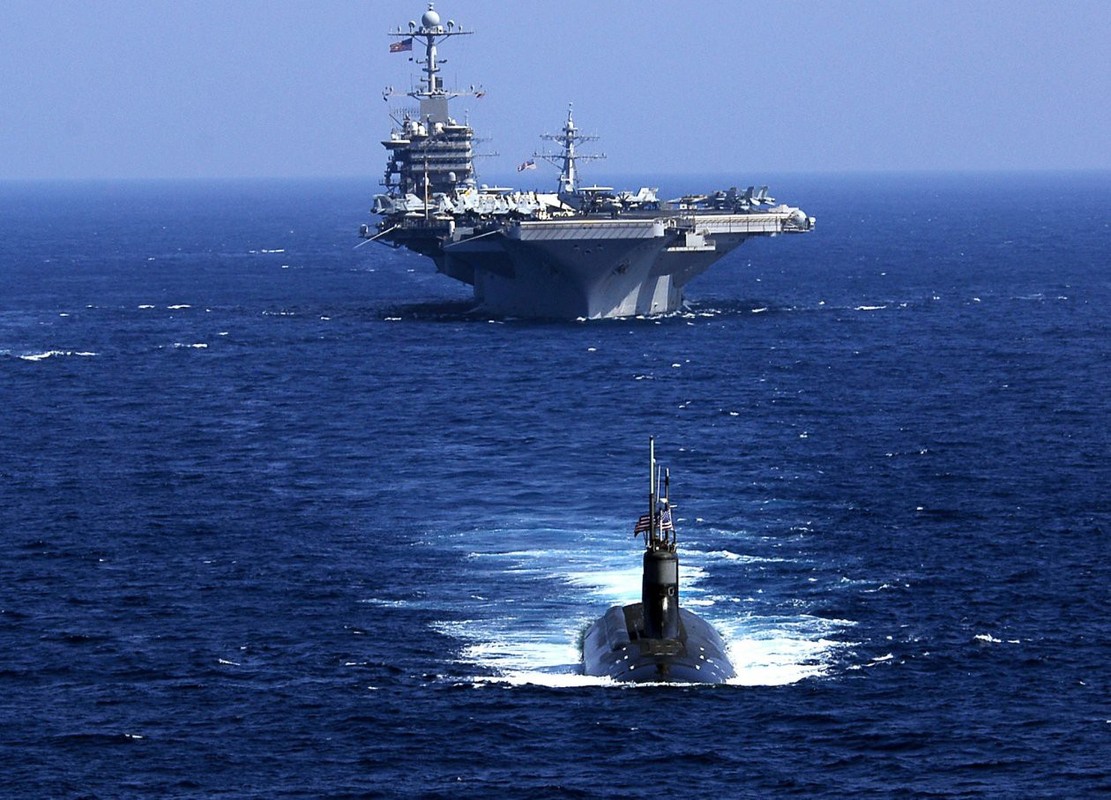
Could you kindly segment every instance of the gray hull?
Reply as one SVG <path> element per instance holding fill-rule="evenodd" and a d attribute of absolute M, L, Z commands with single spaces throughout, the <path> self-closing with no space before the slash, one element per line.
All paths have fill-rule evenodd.
<path fill-rule="evenodd" d="M 618 681 L 641 682 L 723 683 L 734 677 L 735 672 L 726 654 L 724 641 L 711 625 L 685 609 L 679 608 L 679 636 L 671 639 L 644 638 L 637 633 L 644 630 L 643 607 L 640 602 L 622 607 L 614 606 L 587 630 L 583 643 L 584 672 L 588 675 L 611 678 Z"/>
<path fill-rule="evenodd" d="M 795 231 L 799 217 L 785 211 L 756 214 L 706 215 L 637 219 L 516 222 L 483 233 L 459 232 L 442 246 L 443 256 L 437 260 L 440 272 L 473 285 L 478 308 L 491 313 L 510 316 L 593 319 L 666 313 L 680 309 L 685 285 L 748 238 Z"/>

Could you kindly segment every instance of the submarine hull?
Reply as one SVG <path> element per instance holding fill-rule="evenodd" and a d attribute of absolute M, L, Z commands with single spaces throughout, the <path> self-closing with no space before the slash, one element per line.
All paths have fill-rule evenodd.
<path fill-rule="evenodd" d="M 622 606 L 615 606 L 588 628 L 583 641 L 584 673 L 625 682 L 723 683 L 736 675 L 726 653 L 723 638 L 710 624 L 685 609 L 678 609 L 679 617 L 678 636 L 674 638 L 650 638 L 646 636 L 642 602 Z"/>

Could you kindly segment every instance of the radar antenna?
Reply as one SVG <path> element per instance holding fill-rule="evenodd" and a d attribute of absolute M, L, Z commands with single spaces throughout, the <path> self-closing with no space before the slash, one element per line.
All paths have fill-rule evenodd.
<path fill-rule="evenodd" d="M 429 2 L 427 11 L 422 15 L 419 27 L 415 21 L 409 21 L 407 30 L 400 28 L 387 34 L 399 40 L 391 46 L 391 52 L 401 52 L 413 49 L 414 40 L 423 40 L 425 52 L 424 59 L 413 57 L 409 59 L 422 66 L 423 76 L 421 88 L 415 88 L 406 94 L 420 102 L 420 118 L 425 121 L 445 123 L 449 121 L 447 109 L 449 99 L 467 94 L 481 97 L 484 92 L 473 87 L 469 92 L 448 91 L 444 89 L 443 82 L 438 75 L 445 60 L 438 60 L 437 43 L 453 36 L 474 34 L 474 31 L 458 28 L 452 19 L 443 24 L 440 15 L 435 11 L 433 2 Z M 386 98 L 392 93 L 392 89 L 387 89 Z"/>
<path fill-rule="evenodd" d="M 582 160 L 604 159 L 606 154 L 576 154 L 576 145 L 583 142 L 598 140 L 599 136 L 583 134 L 576 128 L 573 119 L 573 104 L 569 103 L 567 120 L 560 134 L 542 134 L 541 139 L 560 143 L 562 150 L 561 154 L 534 153 L 534 157 L 542 158 L 560 169 L 559 190 L 560 195 L 575 195 L 578 191 L 577 161 Z"/>

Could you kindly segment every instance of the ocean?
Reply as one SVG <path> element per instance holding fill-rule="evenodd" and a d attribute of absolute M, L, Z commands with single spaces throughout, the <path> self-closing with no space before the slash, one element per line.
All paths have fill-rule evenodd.
<path fill-rule="evenodd" d="M 540 322 L 470 315 L 469 288 L 438 275 L 427 259 L 355 239 L 377 187 L 374 181 L 0 183 L 0 796 L 7 798 L 549 798 L 703 797 L 1080 798 L 1111 794 L 1111 500 L 1111 175 L 1105 174 L 780 176 L 772 193 L 818 218 L 813 234 L 748 242 L 689 286 L 685 311 L 658 319 Z M 725 635 L 739 676 L 723 686 L 625 686 L 581 675 L 577 643 L 586 625 L 613 604 L 637 599 L 640 555 L 631 528 L 646 504 L 648 437 L 672 474 L 685 602 Z"/>

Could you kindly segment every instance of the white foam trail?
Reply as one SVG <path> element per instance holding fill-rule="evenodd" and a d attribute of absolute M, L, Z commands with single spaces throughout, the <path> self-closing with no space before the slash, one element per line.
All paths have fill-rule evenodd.
<path fill-rule="evenodd" d="M 20 359 L 33 362 L 55 357 L 93 357 L 98 355 L 97 353 L 88 351 L 71 351 L 51 350 L 39 353 L 27 354 L 19 356 Z"/>
<path fill-rule="evenodd" d="M 571 572 L 566 575 L 567 582 L 573 586 L 586 590 L 587 594 L 608 599 L 613 604 L 635 602 L 639 599 L 640 592 L 638 582 L 641 572 L 640 566 L 634 564 L 633 566 L 609 569 L 602 568 Z"/>
<path fill-rule="evenodd" d="M 473 682 L 557 687 L 626 686 L 615 681 L 582 675 L 579 641 L 584 629 L 610 606 L 639 601 L 641 573 L 639 559 L 611 535 L 601 532 L 575 550 L 535 547 L 507 551 L 498 549 L 505 541 L 568 542 L 583 535 L 539 526 L 530 530 L 490 532 L 491 549 L 483 549 L 484 535 L 470 537 L 468 557 L 481 572 L 486 569 L 490 584 L 473 597 L 486 610 L 497 608 L 499 616 L 485 619 L 480 613 L 467 620 L 438 622 L 433 628 L 460 642 L 460 662 L 477 665 L 484 675 Z M 728 683 L 739 686 L 780 686 L 828 674 L 845 645 L 830 638 L 854 623 L 808 616 L 758 617 L 743 613 L 744 599 L 707 594 L 702 585 L 707 574 L 703 565 L 714 561 L 714 571 L 742 569 L 749 563 L 785 562 L 789 559 L 741 555 L 728 550 L 702 551 L 686 549 L 680 571 L 685 605 L 702 609 L 706 619 L 722 633 L 738 675 Z M 544 591 L 515 593 L 511 601 L 497 584 L 507 581 L 535 581 Z M 549 585 L 554 582 L 562 587 L 554 600 Z"/>
<path fill-rule="evenodd" d="M 737 674 L 728 683 L 743 686 L 776 686 L 793 684 L 807 678 L 820 677 L 829 673 L 836 653 L 845 645 L 825 638 L 822 634 L 840 626 L 823 619 L 802 617 L 783 620 L 754 618 L 750 617 L 724 621 L 716 623 L 727 643 L 729 655 Z"/>
<path fill-rule="evenodd" d="M 607 677 L 599 677 L 586 675 L 579 672 L 554 673 L 523 671 L 496 677 L 484 676 L 477 677 L 474 682 L 478 684 L 505 684 L 513 686 L 539 686 L 551 688 L 575 688 L 605 686 L 617 687 L 621 685 Z"/>
<path fill-rule="evenodd" d="M 770 563 L 784 563 L 788 559 L 776 557 L 765 557 L 739 554 L 726 550 L 718 550 L 716 551 L 710 551 L 705 554 L 709 557 L 718 558 L 729 561 L 733 561 L 745 564 Z"/>
<path fill-rule="evenodd" d="M 975 641 L 993 644 L 1000 644 L 1004 643 L 1013 644 L 1020 644 L 1021 640 L 1017 639 L 1003 640 L 995 637 L 990 634 L 978 634 L 973 637 Z"/>

